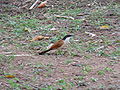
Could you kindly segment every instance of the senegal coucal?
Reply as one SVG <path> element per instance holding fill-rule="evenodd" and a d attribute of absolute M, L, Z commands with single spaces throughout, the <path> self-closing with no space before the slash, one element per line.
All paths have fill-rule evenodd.
<path fill-rule="evenodd" d="M 74 35 L 66 35 L 63 39 L 59 40 L 56 42 L 50 45 L 48 49 L 39 53 L 39 55 L 41 55 L 45 54 L 45 53 L 50 51 L 53 50 L 57 49 L 69 43 L 69 39 Z"/>

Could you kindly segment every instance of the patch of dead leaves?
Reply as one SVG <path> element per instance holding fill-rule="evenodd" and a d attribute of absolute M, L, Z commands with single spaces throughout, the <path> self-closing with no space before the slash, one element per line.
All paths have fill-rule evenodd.
<path fill-rule="evenodd" d="M 41 2 L 39 6 L 38 4 L 38 8 L 42 8 L 46 7 L 47 1 L 43 1 L 45 2 Z"/>
<path fill-rule="evenodd" d="M 100 29 L 110 29 L 110 26 L 106 25 L 102 25 L 104 26 L 100 26 Z"/>
<path fill-rule="evenodd" d="M 15 76 L 13 75 L 6 75 L 3 77 L 8 78 L 15 78 Z"/>
<path fill-rule="evenodd" d="M 40 35 L 41 36 L 37 36 L 35 37 L 31 40 L 29 41 L 35 41 L 45 39 L 49 39 L 51 37 L 48 37 Z"/>

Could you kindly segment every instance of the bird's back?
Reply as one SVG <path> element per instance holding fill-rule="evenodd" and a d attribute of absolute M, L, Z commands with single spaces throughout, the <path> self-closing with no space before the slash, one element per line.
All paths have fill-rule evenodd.
<path fill-rule="evenodd" d="M 60 47 L 64 44 L 64 41 L 62 40 L 58 40 L 60 41 L 55 42 L 51 47 L 52 50 L 56 49 Z"/>

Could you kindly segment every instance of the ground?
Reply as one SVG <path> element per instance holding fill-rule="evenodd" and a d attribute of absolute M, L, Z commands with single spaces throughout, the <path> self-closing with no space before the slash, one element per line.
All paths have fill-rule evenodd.
<path fill-rule="evenodd" d="M 5 1 L 0 1 L 0 34 L 0 90 L 14 90 L 12 89 L 19 90 L 119 90 L 120 88 L 120 61 L 119 63 L 120 57 L 120 24 L 120 5 L 119 0 L 58 0 L 49 0 L 46 7 L 42 8 L 37 8 L 37 6 L 43 1 L 39 1 L 35 7 L 31 10 L 28 9 L 36 0 L 7 0 Z M 67 34 L 71 34 L 75 36 L 71 40 L 69 45 L 57 51 L 49 52 L 44 55 L 38 55 L 38 52 L 45 50 L 48 45 L 62 38 Z M 35 41 L 31 41 L 35 36 L 39 36 L 42 35 L 50 38 Z"/>

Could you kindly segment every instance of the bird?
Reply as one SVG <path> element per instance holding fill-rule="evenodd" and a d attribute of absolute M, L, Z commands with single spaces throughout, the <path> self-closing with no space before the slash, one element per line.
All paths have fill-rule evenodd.
<path fill-rule="evenodd" d="M 73 35 L 66 35 L 63 39 L 59 40 L 54 43 L 50 45 L 49 46 L 47 50 L 40 52 L 39 51 L 39 55 L 42 55 L 52 50 L 55 50 L 64 46 L 68 44 L 70 39 Z"/>

